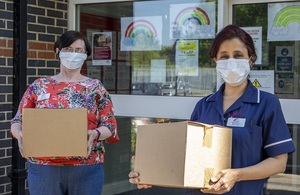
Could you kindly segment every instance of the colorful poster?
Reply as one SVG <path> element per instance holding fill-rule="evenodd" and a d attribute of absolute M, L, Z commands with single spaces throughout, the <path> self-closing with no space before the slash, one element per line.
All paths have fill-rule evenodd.
<path fill-rule="evenodd" d="M 208 3 L 186 4 L 170 4 L 170 37 L 172 40 L 179 39 L 211 39 L 215 37 L 216 21 L 216 13 L 215 2 Z"/>
<path fill-rule="evenodd" d="M 300 2 L 292 2 L 288 3 L 272 3 L 268 4 L 268 36 L 267 40 L 270 41 L 296 41 L 300 40 L 300 18 L 299 20 L 300 14 Z"/>
<path fill-rule="evenodd" d="M 92 33 L 93 39 L 93 44 L 92 51 L 93 49 L 92 56 L 92 65 L 112 65 L 112 32 L 95 32 L 97 33 Z"/>
<path fill-rule="evenodd" d="M 252 37 L 254 44 L 257 56 L 257 58 L 255 62 L 255 64 L 261 64 L 262 62 L 262 27 L 243 27 L 242 29 L 244 30 Z"/>
<path fill-rule="evenodd" d="M 176 64 L 176 75 L 179 76 L 198 76 L 198 51 L 199 53 L 198 46 L 198 40 L 178 40 L 176 44 L 176 54 L 175 58 Z"/>
<path fill-rule="evenodd" d="M 162 30 L 162 16 L 154 16 L 152 17 L 125 17 L 121 18 L 121 36 L 120 51 L 142 51 L 161 50 Z"/>
<path fill-rule="evenodd" d="M 103 30 L 103 32 L 111 32 L 112 34 L 112 39 L 111 41 L 112 45 L 111 49 L 112 55 L 111 53 L 112 57 L 112 60 L 116 60 L 117 50 L 117 33 L 115 31 L 111 31 L 113 32 L 107 30 Z"/>

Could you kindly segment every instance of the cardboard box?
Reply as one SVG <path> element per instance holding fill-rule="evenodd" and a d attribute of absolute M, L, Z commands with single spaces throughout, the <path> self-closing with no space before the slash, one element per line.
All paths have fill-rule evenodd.
<path fill-rule="evenodd" d="M 41 109 L 33 108 L 35 109 L 24 108 L 23 112 L 22 127 L 22 132 L 23 136 L 22 143 L 23 147 L 22 151 L 24 157 L 31 157 L 76 156 L 87 156 L 87 108 L 71 109 Z"/>
<path fill-rule="evenodd" d="M 206 188 L 210 186 L 210 178 L 221 170 L 231 167 L 232 130 L 231 128 L 188 121 L 180 122 L 158 124 L 142 125 L 137 127 L 136 148 L 134 167 L 134 171 L 140 172 L 140 183 L 166 187 L 187 188 Z"/>

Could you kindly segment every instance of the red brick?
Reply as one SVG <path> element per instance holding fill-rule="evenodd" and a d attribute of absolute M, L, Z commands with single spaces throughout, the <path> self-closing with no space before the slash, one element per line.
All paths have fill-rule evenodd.
<path fill-rule="evenodd" d="M 7 47 L 6 42 L 6 40 L 4 39 L 0 39 L 0 47 L 5 47 L 3 48 Z"/>
<path fill-rule="evenodd" d="M 30 58 L 36 59 L 37 57 L 37 52 L 35 51 L 28 51 L 27 53 L 27 57 Z"/>
<path fill-rule="evenodd" d="M 13 49 L 0 49 L 0 56 L 7 57 L 13 57 Z"/>
<path fill-rule="evenodd" d="M 47 46 L 47 50 L 49 51 L 53 51 L 54 53 L 54 44 L 52 43 L 48 43 Z"/>
<path fill-rule="evenodd" d="M 47 47 L 46 43 L 36 42 L 29 42 L 29 49 L 31 50 L 35 50 L 33 49 L 38 50 L 46 50 L 46 45 Z"/>
<path fill-rule="evenodd" d="M 8 45 L 7 43 L 8 48 L 13 48 L 14 44 L 13 46 L 14 42 L 13 40 L 8 40 Z"/>
<path fill-rule="evenodd" d="M 43 59 L 55 59 L 55 55 L 54 52 L 38 52 L 38 58 Z"/>

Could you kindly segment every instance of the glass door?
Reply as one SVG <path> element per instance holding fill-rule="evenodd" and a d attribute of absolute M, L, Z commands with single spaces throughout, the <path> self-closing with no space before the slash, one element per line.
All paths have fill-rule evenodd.
<path fill-rule="evenodd" d="M 300 88 L 299 81 L 300 60 L 299 55 L 300 51 L 300 36 L 299 31 L 295 30 L 300 28 L 299 16 L 300 10 L 300 1 L 272 1 L 234 0 L 229 0 L 229 23 L 237 24 L 242 27 L 251 34 L 254 39 L 257 48 L 258 58 L 257 62 L 251 71 L 255 71 L 258 76 L 256 81 L 258 85 L 263 84 L 263 80 L 266 75 L 271 75 L 268 81 L 265 85 L 272 89 L 273 93 L 280 98 L 284 112 L 285 117 L 297 148 L 295 153 L 289 156 L 288 165 L 285 173 L 276 175 L 272 177 L 268 180 L 267 188 L 271 194 L 281 190 L 283 195 L 288 191 L 298 192 L 300 183 L 299 155 L 299 143 L 300 117 L 298 117 L 298 111 L 300 107 Z"/>

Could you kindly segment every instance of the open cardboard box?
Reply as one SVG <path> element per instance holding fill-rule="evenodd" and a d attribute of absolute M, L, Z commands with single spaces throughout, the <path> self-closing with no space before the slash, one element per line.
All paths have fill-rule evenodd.
<path fill-rule="evenodd" d="M 24 157 L 47 157 L 70 156 L 87 156 L 87 108 L 69 109 L 53 109 L 23 108 L 22 131 L 23 136 L 22 141 L 22 152 Z"/>
<path fill-rule="evenodd" d="M 187 188 L 206 188 L 210 186 L 210 180 L 212 176 L 216 174 L 221 170 L 231 167 L 232 130 L 231 128 L 188 121 L 178 122 L 158 124 L 143 125 L 137 126 L 136 148 L 134 164 L 134 171 L 140 172 L 140 183 L 166 187 Z"/>

